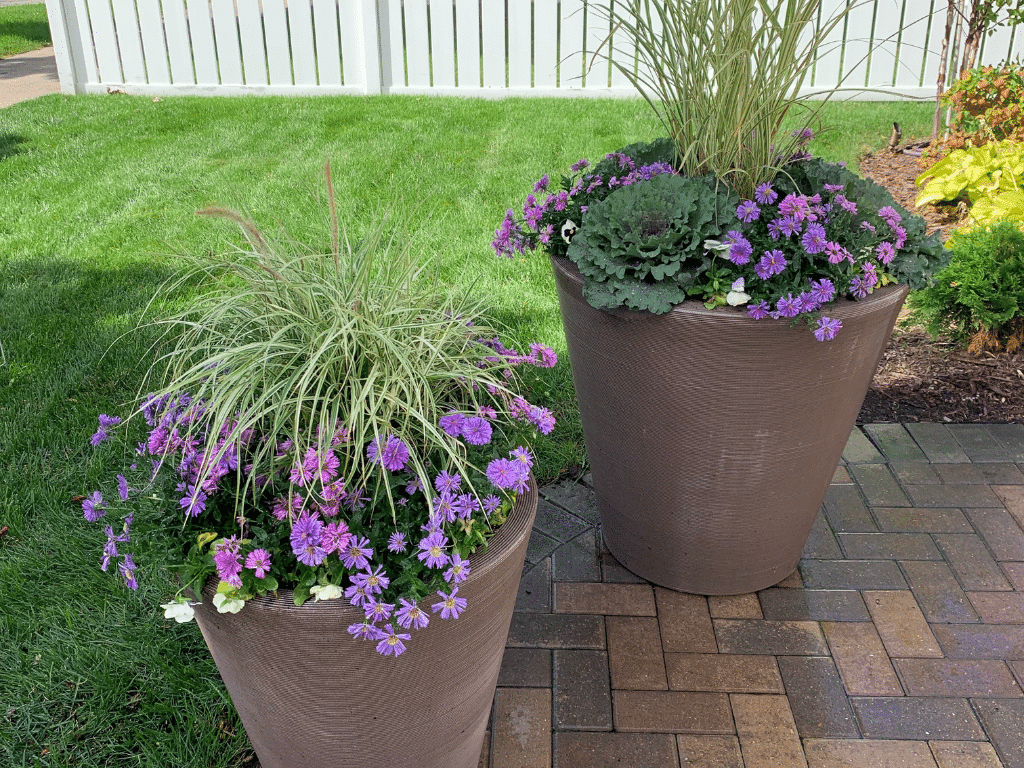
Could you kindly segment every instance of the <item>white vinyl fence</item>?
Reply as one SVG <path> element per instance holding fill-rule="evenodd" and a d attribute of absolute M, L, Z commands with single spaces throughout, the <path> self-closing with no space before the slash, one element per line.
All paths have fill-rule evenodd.
<path fill-rule="evenodd" d="M 66 93 L 100 93 L 236 95 L 245 94 L 306 95 L 404 93 L 494 97 L 517 96 L 636 96 L 636 92 L 607 59 L 591 60 L 610 30 L 582 0 L 97 0 L 46 0 L 62 89 Z M 830 43 L 822 47 L 804 90 L 810 93 L 831 88 L 841 81 L 854 98 L 934 97 L 946 11 L 946 0 L 864 0 L 834 32 Z M 1003 28 L 984 40 L 979 62 L 995 64 L 1024 52 L 1024 29 Z M 633 58 L 620 39 L 602 49 L 628 62 Z M 828 18 L 842 0 L 822 0 L 822 19 Z"/>

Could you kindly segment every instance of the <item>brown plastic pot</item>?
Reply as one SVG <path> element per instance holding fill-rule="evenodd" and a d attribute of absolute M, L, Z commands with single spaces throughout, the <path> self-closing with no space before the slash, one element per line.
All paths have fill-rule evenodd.
<path fill-rule="evenodd" d="M 212 604 L 217 581 L 207 583 L 196 619 L 263 768 L 322 768 L 365 765 L 392 768 L 477 768 L 537 505 L 537 489 L 532 480 L 529 492 L 520 496 L 509 517 L 492 538 L 486 552 L 470 557 L 471 574 L 459 588 L 459 596 L 468 599 L 467 609 L 457 619 L 442 620 L 434 613 L 427 628 L 413 631 L 405 653 L 396 658 L 379 656 L 372 641 L 356 641 L 347 632 L 347 627 L 362 620 L 363 612 L 340 599 L 294 606 L 290 592 L 281 589 L 278 596 L 252 599 L 238 614 L 219 614 Z M 427 598 L 421 605 L 426 611 L 436 599 Z"/>
<path fill-rule="evenodd" d="M 569 259 L 552 258 L 562 315 L 605 544 L 627 569 L 656 584 L 695 594 L 743 594 L 773 585 L 794 572 L 908 289 L 900 285 L 882 288 L 863 301 L 840 300 L 825 313 L 842 321 L 843 328 L 832 342 L 818 342 L 805 323 L 750 319 L 742 309 L 724 307 L 709 311 L 698 301 L 687 302 L 662 315 L 622 310 L 595 310 L 582 298 L 582 276 Z"/>

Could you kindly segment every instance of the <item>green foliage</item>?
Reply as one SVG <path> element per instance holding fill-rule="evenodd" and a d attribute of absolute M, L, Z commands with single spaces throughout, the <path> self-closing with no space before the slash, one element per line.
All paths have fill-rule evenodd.
<path fill-rule="evenodd" d="M 796 149 L 802 132 L 822 105 L 808 108 L 795 132 L 786 127 L 786 119 L 793 108 L 804 103 L 798 93 L 831 30 L 844 19 L 855 0 L 843 0 L 832 17 L 822 18 L 819 0 L 701 0 L 684 3 L 673 0 L 618 0 L 597 5 L 597 12 L 610 20 L 631 43 L 628 56 L 613 60 L 618 70 L 639 90 L 663 123 L 676 149 L 681 174 L 694 177 L 712 174 L 749 199 L 758 185 L 771 180 Z M 638 63 L 634 69 L 633 43 Z"/>
<path fill-rule="evenodd" d="M 951 135 L 943 144 L 943 149 L 954 149 L 982 145 L 991 141 L 1011 140 L 1024 142 L 1024 65 L 1007 63 L 998 68 L 990 66 L 977 67 L 964 73 L 941 97 L 942 104 L 952 110 L 951 123 Z"/>
<path fill-rule="evenodd" d="M 31 51 L 52 44 L 45 3 L 33 4 L 0 7 L 0 58 Z"/>
<path fill-rule="evenodd" d="M 734 212 L 739 197 L 724 189 L 717 195 L 712 180 L 664 174 L 613 192 L 586 212 L 586 224 L 569 246 L 568 255 L 577 265 L 584 277 L 584 298 L 596 308 L 625 308 L 663 314 L 685 299 L 688 292 L 711 265 L 711 259 L 705 255 L 704 239 L 716 237 L 737 221 Z"/>
<path fill-rule="evenodd" d="M 938 276 L 934 285 L 911 295 L 910 302 L 915 318 L 921 320 L 933 335 L 949 334 L 960 343 L 968 343 L 968 350 L 976 354 L 988 349 L 1014 352 L 1021 348 L 1024 337 L 1024 234 L 1016 223 L 1001 222 L 996 224 L 957 234 L 951 239 L 952 261 Z"/>
<path fill-rule="evenodd" d="M 1024 219 L 1024 144 L 1005 140 L 971 148 L 954 150 L 918 177 L 915 182 L 923 188 L 916 200 L 917 206 L 943 201 L 954 201 L 965 197 L 972 205 L 970 216 L 978 223 L 987 224 L 1006 219 Z"/>

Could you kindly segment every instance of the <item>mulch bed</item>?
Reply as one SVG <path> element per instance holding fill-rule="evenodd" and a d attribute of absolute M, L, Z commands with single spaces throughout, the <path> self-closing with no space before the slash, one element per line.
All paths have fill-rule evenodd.
<path fill-rule="evenodd" d="M 986 354 L 976 357 L 946 340 L 932 339 L 919 327 L 904 325 L 898 328 L 884 354 L 858 417 L 858 423 L 895 422 L 994 423 L 1024 422 L 1024 354 Z M 909 211 L 915 211 L 914 201 L 918 192 L 914 181 L 923 171 L 919 158 L 902 152 L 899 147 L 894 153 L 884 151 L 861 158 L 859 172 L 887 188 L 899 204 Z M 917 212 L 924 217 L 931 231 L 939 230 L 945 239 L 960 222 L 963 212 L 953 205 L 929 206 Z M 902 323 L 911 322 L 908 313 L 904 310 Z"/>

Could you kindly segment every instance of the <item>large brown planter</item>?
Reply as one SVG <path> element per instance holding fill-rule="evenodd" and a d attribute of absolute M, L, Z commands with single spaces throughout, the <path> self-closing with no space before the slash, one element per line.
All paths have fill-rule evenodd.
<path fill-rule="evenodd" d="M 842 320 L 843 328 L 832 342 L 818 342 L 804 323 L 751 319 L 739 308 L 705 309 L 699 301 L 688 302 L 663 315 L 591 308 L 582 297 L 582 276 L 569 259 L 552 258 L 562 316 L 606 546 L 625 567 L 653 583 L 695 594 L 743 594 L 773 585 L 794 572 L 908 289 L 900 285 L 881 289 L 862 301 L 839 300 L 826 314 Z"/>
<path fill-rule="evenodd" d="M 216 583 L 207 584 L 196 619 L 263 768 L 316 768 L 364 766 L 395 768 L 477 768 L 518 588 L 526 549 L 537 506 L 537 486 L 531 481 L 530 491 L 522 495 L 506 521 L 491 540 L 487 552 L 471 557 L 471 575 L 458 589 L 469 605 L 457 620 L 442 620 L 435 613 L 427 628 L 413 632 L 406 652 L 398 658 L 377 655 L 374 642 L 353 640 L 346 627 L 362 620 L 363 613 L 342 599 L 294 606 L 290 592 L 282 590 L 277 598 L 254 598 L 238 614 L 219 614 L 211 603 Z M 427 598 L 420 606 L 426 608 L 438 599 Z"/>

